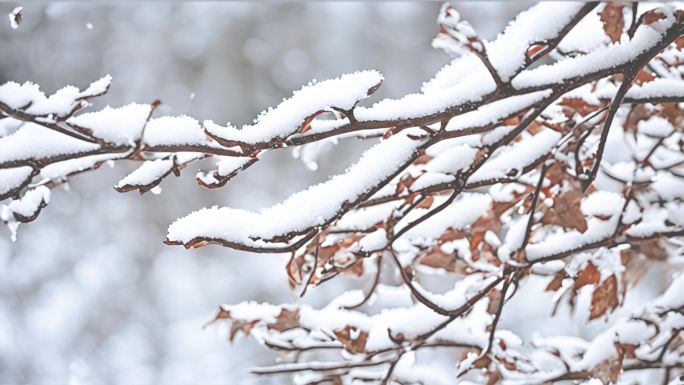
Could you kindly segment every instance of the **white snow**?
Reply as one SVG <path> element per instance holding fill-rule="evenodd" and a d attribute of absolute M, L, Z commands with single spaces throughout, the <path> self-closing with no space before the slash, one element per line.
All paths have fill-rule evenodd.
<path fill-rule="evenodd" d="M 587 222 L 588 227 L 584 233 L 574 230 L 548 235 L 543 241 L 528 245 L 525 250 L 528 260 L 533 261 L 572 250 L 590 244 L 602 241 L 613 235 L 617 224 L 617 215 L 607 220 L 603 220 L 595 218 L 590 218 Z"/>
<path fill-rule="evenodd" d="M 86 156 L 79 158 L 71 159 L 50 164 L 44 167 L 40 171 L 40 176 L 46 179 L 57 179 L 68 176 L 69 174 L 87 169 L 98 163 L 116 159 L 124 155 L 122 154 L 103 154 L 99 155 Z"/>
<path fill-rule="evenodd" d="M 492 42 L 486 42 L 485 45 L 492 64 L 503 81 L 507 81 L 516 74 L 524 63 L 526 53 L 531 44 L 554 37 L 567 24 L 583 4 L 579 2 L 542 2 L 535 5 L 512 21 L 503 32 Z M 432 80 L 423 85 L 423 92 L 429 93 L 455 86 L 468 87 L 481 82 L 493 82 L 484 65 L 474 53 L 469 53 L 455 60 L 441 69 Z"/>
<path fill-rule="evenodd" d="M 581 200 L 580 208 L 583 214 L 589 216 L 604 216 L 608 217 L 618 215 L 621 211 L 624 204 L 624 198 L 619 194 L 607 191 L 596 191 Z"/>
<path fill-rule="evenodd" d="M 560 133 L 553 130 L 547 129 L 512 145 L 504 148 L 490 159 L 485 162 L 468 180 L 468 183 L 474 183 L 501 178 L 506 176 L 513 171 L 522 172 L 523 169 L 549 153 L 561 137 Z"/>
<path fill-rule="evenodd" d="M 638 345 L 649 339 L 654 333 L 654 329 L 644 321 L 638 320 L 624 322 L 610 328 L 595 338 L 588 347 L 581 360 L 572 364 L 572 369 L 578 371 L 591 369 L 603 361 L 617 355 L 617 352 L 614 343 L 618 342 L 622 344 L 634 344 Z"/>
<path fill-rule="evenodd" d="M 139 167 L 117 183 L 116 188 L 119 189 L 130 187 L 140 187 L 149 185 L 165 176 L 172 171 L 174 164 L 183 164 L 202 157 L 202 153 L 182 153 L 163 159 L 158 159 L 145 162 Z"/>
<path fill-rule="evenodd" d="M 223 176 L 227 176 L 245 166 L 249 162 L 254 158 L 246 157 L 235 157 L 223 156 L 217 163 L 217 170 L 219 175 Z"/>
<path fill-rule="evenodd" d="M 447 125 L 446 131 L 460 131 L 470 128 L 487 126 L 515 114 L 525 110 L 536 103 L 551 95 L 551 90 L 544 90 L 526 94 L 513 96 L 492 102 L 481 107 L 476 110 L 452 118 Z"/>
<path fill-rule="evenodd" d="M 407 95 L 399 99 L 385 99 L 369 107 L 359 107 L 355 109 L 355 117 L 360 121 L 378 121 L 415 118 L 422 117 L 441 112 L 451 107 L 459 106 L 466 103 L 481 101 L 484 96 L 495 90 L 495 83 L 491 80 L 477 80 L 473 78 L 468 83 L 444 89 L 440 89 L 429 93 Z"/>
<path fill-rule="evenodd" d="M 66 86 L 56 92 L 48 97 L 35 99 L 31 105 L 26 110 L 26 112 L 33 115 L 44 116 L 52 114 L 59 116 L 67 115 L 73 108 L 80 93 L 79 88 L 72 86 Z"/>
<path fill-rule="evenodd" d="M 8 208 L 11 213 L 15 213 L 24 217 L 31 217 L 39 209 L 41 205 L 48 203 L 50 198 L 50 190 L 45 186 L 39 186 L 30 190 L 29 190 L 18 200 L 13 200 L 8 206 Z"/>
<path fill-rule="evenodd" d="M 76 106 L 83 105 L 81 100 L 106 92 L 111 81 L 111 77 L 107 75 L 102 78 L 90 84 L 86 90 L 80 92 L 77 87 L 71 86 L 64 87 L 48 97 L 41 91 L 38 85 L 28 82 L 21 84 L 11 81 L 4 84 L 0 85 L 0 103 L 3 103 L 13 109 L 18 109 L 27 107 L 25 112 L 32 115 L 48 117 L 52 119 L 65 116 L 72 112 Z"/>
<path fill-rule="evenodd" d="M 586 15 L 561 41 L 558 45 L 558 50 L 564 53 L 579 52 L 585 53 L 592 51 L 600 46 L 610 42 L 609 38 L 605 33 L 603 29 L 603 24 L 600 19 L 598 12 L 593 11 Z"/>
<path fill-rule="evenodd" d="M 263 303 L 249 302 L 245 302 L 235 305 L 226 305 L 222 306 L 223 309 L 230 312 L 231 317 L 237 320 L 244 321 L 261 320 L 267 323 L 272 323 L 276 321 L 276 317 L 280 314 L 281 310 L 278 306 Z"/>
<path fill-rule="evenodd" d="M 676 309 L 681 308 L 684 304 L 684 274 L 680 274 L 673 281 L 665 292 L 657 299 L 653 302 L 653 306 L 657 308 L 664 309 Z"/>
<path fill-rule="evenodd" d="M 217 146 L 213 141 L 209 139 L 196 119 L 183 115 L 178 117 L 167 116 L 151 119 L 147 124 L 145 131 L 144 141 L 147 147 L 166 146 L 198 145 L 213 146 Z"/>
<path fill-rule="evenodd" d="M 262 142 L 266 142 L 278 137 L 282 138 L 292 134 L 304 123 L 307 118 L 320 111 L 324 111 L 333 107 L 348 110 L 355 106 L 359 101 L 368 97 L 369 91 L 381 83 L 383 79 L 382 75 L 376 71 L 362 71 L 343 75 L 338 78 L 310 84 L 295 92 L 291 98 L 285 100 L 276 107 L 262 112 L 256 120 L 255 124 L 243 126 L 240 130 L 232 126 L 222 127 L 217 125 L 210 121 L 205 122 L 205 128 L 214 135 L 230 141 L 253 144 Z"/>
<path fill-rule="evenodd" d="M 418 240 L 423 239 L 431 242 L 436 238 L 443 234 L 448 228 L 457 229 L 463 229 L 470 225 L 481 216 L 488 211 L 491 203 L 491 199 L 487 194 L 471 193 L 462 193 L 456 200 L 443 210 L 437 213 L 425 221 L 412 228 L 400 239 L 405 240 Z M 396 226 L 397 232 L 426 213 L 426 209 L 417 209 L 412 211 L 400 220 Z M 446 196 L 435 197 L 433 208 L 446 200 Z"/>
<path fill-rule="evenodd" d="M 658 171 L 654 180 L 650 187 L 662 198 L 666 200 L 680 199 L 684 198 L 684 180 L 671 174 L 671 173 L 663 171 Z"/>
<path fill-rule="evenodd" d="M 351 230 L 364 230 L 369 229 L 375 225 L 386 220 L 391 216 L 397 205 L 394 201 L 386 203 L 358 209 L 347 213 L 337 221 L 336 228 Z"/>
<path fill-rule="evenodd" d="M 0 102 L 1 102 L 7 105 L 11 108 L 16 109 L 22 108 L 32 102 L 32 101 L 44 96 L 40 90 L 38 85 L 30 82 L 26 82 L 22 84 L 11 81 L 4 84 L 0 85 Z"/>
<path fill-rule="evenodd" d="M 418 177 L 418 179 L 410 186 L 409 191 L 420 191 L 429 187 L 441 184 L 453 182 L 456 179 L 453 175 L 435 172 L 426 172 Z"/>
<path fill-rule="evenodd" d="M 676 79 L 667 79 L 657 78 L 652 81 L 639 85 L 632 86 L 626 95 L 626 98 L 638 98 L 640 99 L 664 97 L 677 97 L 681 98 L 684 97 L 684 82 Z"/>
<path fill-rule="evenodd" d="M 17 6 L 8 14 L 10 22 L 10 26 L 12 29 L 16 29 L 20 26 L 19 25 L 21 22 L 23 7 L 21 6 Z"/>
<path fill-rule="evenodd" d="M 528 10 L 519 14 L 516 18 L 494 42 L 485 45 L 491 62 L 504 82 L 511 79 L 522 67 L 525 62 L 526 52 L 531 45 L 557 36 L 563 27 L 567 24 L 585 4 L 584 2 L 541 2 L 535 5 Z"/>
<path fill-rule="evenodd" d="M 665 19 L 660 20 L 649 25 L 644 25 L 638 28 L 634 36 L 631 40 L 624 41 L 617 45 L 605 46 L 600 47 L 590 53 L 560 61 L 556 63 L 542 66 L 522 72 L 512 80 L 512 85 L 518 89 L 537 87 L 542 87 L 554 84 L 560 84 L 571 78 L 618 66 L 628 62 L 643 52 L 655 46 L 668 29 L 672 27 L 675 19 L 670 12 Z"/>
<path fill-rule="evenodd" d="M 241 243 L 250 243 L 249 239 L 255 237 L 265 239 L 322 224 L 336 215 L 343 203 L 353 201 L 397 171 L 423 142 L 410 139 L 407 135 L 414 131 L 408 130 L 381 142 L 364 153 L 360 160 L 345 173 L 336 176 L 325 182 L 293 195 L 283 202 L 257 213 L 228 207 L 204 209 L 197 211 L 179 219 L 169 226 L 168 239 L 185 243 L 197 237 L 219 238 Z"/>
<path fill-rule="evenodd" d="M 129 186 L 135 187 L 140 186 L 145 186 L 161 178 L 166 174 L 170 172 L 173 166 L 173 160 L 169 158 L 165 159 L 159 159 L 145 162 L 139 167 L 118 182 L 115 188 L 123 188 Z"/>
<path fill-rule="evenodd" d="M 477 149 L 467 145 L 457 145 L 442 152 L 429 162 L 425 167 L 428 171 L 439 173 L 455 174 L 468 168 L 473 162 L 478 151 Z"/>
<path fill-rule="evenodd" d="M 380 228 L 369 234 L 365 236 L 357 242 L 358 248 L 360 251 L 369 252 L 376 251 L 382 249 L 387 246 L 388 242 L 386 233 L 384 229 Z"/>
<path fill-rule="evenodd" d="M 660 138 L 668 136 L 674 129 L 671 123 L 666 119 L 662 117 L 658 116 L 654 116 L 646 120 L 640 120 L 637 126 L 639 132 L 649 136 L 656 137 Z"/>
<path fill-rule="evenodd" d="M 133 103 L 118 108 L 106 107 L 102 110 L 94 112 L 86 113 L 70 118 L 67 122 L 91 131 L 93 136 L 113 144 L 125 146 L 133 144 L 138 141 L 143 133 L 143 129 L 151 112 L 151 106 L 147 104 L 139 104 Z"/>
<path fill-rule="evenodd" d="M 32 168 L 27 166 L 22 167 L 5 169 L 0 169 L 0 197 L 4 194 L 19 186 L 27 180 L 30 176 L 32 172 Z"/>
<path fill-rule="evenodd" d="M 85 98 L 94 96 L 102 94 L 106 92 L 110 86 L 112 79 L 111 75 L 108 74 L 103 77 L 91 83 L 87 89 L 81 92 L 80 98 Z"/>
<path fill-rule="evenodd" d="M 33 123 L 26 123 L 17 131 L 11 135 L 0 138 L 0 164 L 16 162 L 26 160 L 39 160 L 67 154 L 80 154 L 95 151 L 99 149 L 99 145 L 86 142 L 64 135 L 52 130 Z"/>

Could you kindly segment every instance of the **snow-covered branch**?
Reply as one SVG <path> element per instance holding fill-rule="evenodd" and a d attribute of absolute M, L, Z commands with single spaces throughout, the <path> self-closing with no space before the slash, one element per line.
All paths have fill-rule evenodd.
<path fill-rule="evenodd" d="M 34 220 L 50 200 L 50 189 L 108 162 L 135 161 L 140 166 L 114 186 L 119 191 L 158 192 L 161 181 L 199 159 L 211 159 L 217 166 L 196 175 L 199 186 L 218 189 L 259 161 L 264 153 L 294 147 L 308 164 L 326 143 L 354 136 L 377 142 L 344 172 L 298 193 L 273 206 L 257 211 L 228 207 L 203 208 L 176 220 L 168 228 L 166 244 L 199 247 L 211 243 L 258 253 L 290 253 L 286 270 L 292 286 L 317 287 L 341 274 L 370 279 L 370 290 L 348 291 L 320 310 L 307 305 L 238 304 L 221 307 L 215 320 L 229 324 L 231 341 L 240 333 L 252 336 L 290 361 L 272 367 L 254 369 L 257 374 L 295 374 L 296 383 L 351 383 L 356 380 L 383 383 L 451 383 L 454 379 L 423 367 L 416 358 L 426 349 L 454 349 L 455 376 L 476 382 L 541 383 L 565 380 L 617 381 L 622 372 L 666 368 L 666 378 L 684 366 L 680 329 L 684 327 L 681 274 L 652 304 L 619 321 L 592 340 L 558 336 L 540 339 L 530 348 L 516 335 L 500 327 L 506 304 L 531 279 L 544 279 L 556 306 L 578 304 L 577 297 L 588 296 L 588 320 L 606 317 L 621 306 L 631 282 L 627 272 L 637 263 L 680 264 L 684 242 L 684 53 L 684 8 L 676 4 L 639 9 L 618 4 L 540 3 L 519 15 L 494 41 L 484 41 L 450 4 L 442 7 L 434 46 L 459 55 L 425 84 L 421 93 L 363 104 L 385 81 L 378 71 L 362 71 L 307 85 L 242 128 L 181 116 L 155 117 L 157 102 L 84 112 L 92 98 L 106 94 L 111 78 L 100 79 L 82 91 L 70 85 L 47 97 L 34 83 L 0 85 L 0 183 L 1 217 L 16 237 L 17 224 Z M 449 290 L 438 292 L 429 282 L 437 275 L 454 278 Z M 399 287 L 383 282 L 381 269 L 393 271 Z M 622 19 L 634 11 L 631 27 Z"/>

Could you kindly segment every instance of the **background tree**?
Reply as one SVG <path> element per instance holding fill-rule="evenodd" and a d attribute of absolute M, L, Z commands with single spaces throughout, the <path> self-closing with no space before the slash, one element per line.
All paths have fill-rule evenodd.
<path fill-rule="evenodd" d="M 531 277 L 547 277 L 545 291 L 555 292 L 554 303 L 585 308 L 589 320 L 606 317 L 621 305 L 645 268 L 654 263 L 679 264 L 684 222 L 682 207 L 682 99 L 684 91 L 680 70 L 684 11 L 676 5 L 650 6 L 584 3 L 540 3 L 517 17 L 495 41 L 486 41 L 448 4 L 439 13 L 440 30 L 433 45 L 459 56 L 424 85 L 422 92 L 361 107 L 359 103 L 378 89 L 384 78 L 376 71 L 363 71 L 309 84 L 241 129 L 183 116 L 153 118 L 158 102 L 83 113 L 90 100 L 107 92 L 109 76 L 82 90 L 68 86 L 47 98 L 33 83 L 0 85 L 0 105 L 7 133 L 0 141 L 0 198 L 10 198 L 1 215 L 15 235 L 19 223 L 33 221 L 49 201 L 49 189 L 64 183 L 68 177 L 98 168 L 103 162 L 134 160 L 142 165 L 116 185 L 117 191 L 159 192 L 161 180 L 200 159 L 212 158 L 216 167 L 196 175 L 199 185 L 216 189 L 260 160 L 265 153 L 292 146 L 311 167 L 328 143 L 351 137 L 378 142 L 345 172 L 261 211 L 214 207 L 193 212 L 170 225 L 165 243 L 197 248 L 211 243 L 256 253 L 291 253 L 286 269 L 293 290 L 299 285 L 301 294 L 342 274 L 369 279 L 369 290 L 345 292 L 324 307 L 247 303 L 221 307 L 214 320 L 229 323 L 231 340 L 240 332 L 253 335 L 267 347 L 282 352 L 285 363 L 253 370 L 260 374 L 294 373 L 296 383 L 348 383 L 359 380 L 384 383 L 453 382 L 453 376 L 476 382 L 540 383 L 567 380 L 618 381 L 623 371 L 668 382 L 682 366 L 681 338 L 684 277 L 674 276 L 670 288 L 643 308 L 633 310 L 590 341 L 562 335 L 525 341 L 498 326 L 508 302 Z M 441 372 L 424 359 L 437 355 L 456 365 Z M 434 353 L 444 348 L 455 354 Z"/>

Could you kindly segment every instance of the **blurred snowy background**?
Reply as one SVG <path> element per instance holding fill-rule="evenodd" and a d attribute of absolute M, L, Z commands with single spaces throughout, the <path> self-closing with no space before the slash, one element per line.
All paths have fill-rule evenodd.
<path fill-rule="evenodd" d="M 274 153 L 221 190 L 207 191 L 196 185 L 193 178 L 197 165 L 185 170 L 183 176 L 164 181 L 162 195 L 119 194 L 111 187 L 131 168 L 103 169 L 87 176 L 73 179 L 69 190 L 55 192 L 45 213 L 34 223 L 20 228 L 18 242 L 12 243 L 6 228 L 0 234 L 0 384 L 208 384 L 259 384 L 287 382 L 287 378 L 260 379 L 247 373 L 248 367 L 273 363 L 273 356 L 249 339 L 232 346 L 213 328 L 201 330 L 220 304 L 254 300 L 278 303 L 296 300 L 287 287 L 283 256 L 250 255 L 214 246 L 190 251 L 161 244 L 168 224 L 174 219 L 200 207 L 216 204 L 255 209 L 272 204 L 351 165 L 364 146 L 353 143 L 340 146 L 322 161 L 319 171 L 309 172 L 287 152 Z M 74 3 L 25 3 L 21 27 L 13 31 L 7 19 L 0 26 L 0 82 L 34 80 L 50 93 L 67 84 L 83 86 L 109 72 L 114 78 L 110 93 L 98 101 L 96 107 L 160 99 L 164 102 L 157 115 L 188 113 L 196 118 L 241 124 L 250 121 L 263 109 L 275 104 L 312 79 L 325 79 L 356 70 L 375 68 L 385 74 L 385 83 L 373 100 L 413 92 L 450 58 L 430 47 L 440 3 L 143 3 L 101 4 Z M 513 15 L 530 4 L 522 2 L 456 3 L 457 7 L 485 38 L 493 38 Z M 309 292 L 307 300 L 320 304 L 339 291 L 341 284 L 364 284 L 347 281 L 327 285 Z M 546 311 L 513 313 L 504 322 L 515 324 L 527 317 L 547 317 Z M 8 14 L 18 3 L 0 3 L 0 11 Z"/>

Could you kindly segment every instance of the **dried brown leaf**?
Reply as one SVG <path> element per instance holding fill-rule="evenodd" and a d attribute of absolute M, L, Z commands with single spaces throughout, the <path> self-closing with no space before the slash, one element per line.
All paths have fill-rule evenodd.
<path fill-rule="evenodd" d="M 624 28 L 624 18 L 622 10 L 624 6 L 618 3 L 608 2 L 599 13 L 603 26 L 604 31 L 613 43 L 619 42 Z"/>
<path fill-rule="evenodd" d="M 600 273 L 594 264 L 590 260 L 587 265 L 578 275 L 575 281 L 574 289 L 576 290 L 586 285 L 595 285 L 599 283 L 601 277 Z"/>
<path fill-rule="evenodd" d="M 335 330 L 334 333 L 338 341 L 342 343 L 346 350 L 352 353 L 364 353 L 366 344 L 368 337 L 368 332 L 358 330 L 356 327 L 347 325 L 343 329 Z"/>
<path fill-rule="evenodd" d="M 280 314 L 276 318 L 276 322 L 272 323 L 266 325 L 270 329 L 276 330 L 281 332 L 293 329 L 299 327 L 299 309 L 290 310 L 282 307 Z"/>
<path fill-rule="evenodd" d="M 613 274 L 596 287 L 592 296 L 590 319 L 594 319 L 603 315 L 607 312 L 616 308 L 619 302 L 617 288 L 617 279 L 615 275 Z"/>

